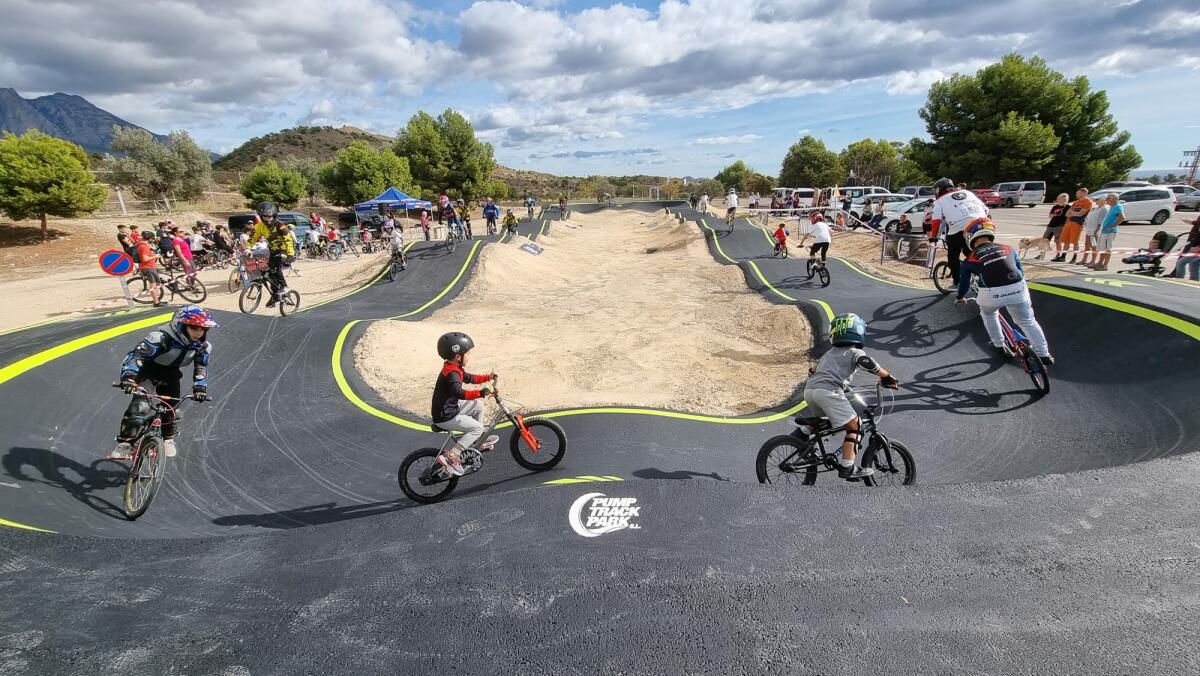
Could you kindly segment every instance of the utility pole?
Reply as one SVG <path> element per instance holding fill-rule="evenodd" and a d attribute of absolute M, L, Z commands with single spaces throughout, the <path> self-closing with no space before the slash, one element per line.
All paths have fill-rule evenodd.
<path fill-rule="evenodd" d="M 1188 170 L 1186 182 L 1190 185 L 1195 183 L 1200 165 L 1200 145 L 1194 150 L 1188 150 L 1183 152 L 1185 159 L 1178 165 L 1183 168 Z"/>

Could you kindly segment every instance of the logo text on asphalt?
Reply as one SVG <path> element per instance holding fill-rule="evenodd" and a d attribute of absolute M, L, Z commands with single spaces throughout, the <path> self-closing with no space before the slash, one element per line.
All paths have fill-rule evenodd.
<path fill-rule="evenodd" d="M 641 527 L 632 520 L 640 517 L 640 509 L 635 498 L 611 498 L 602 493 L 587 493 L 576 499 L 571 506 L 568 517 L 570 525 L 575 532 L 584 537 L 594 537 L 624 529 L 637 530 Z"/>

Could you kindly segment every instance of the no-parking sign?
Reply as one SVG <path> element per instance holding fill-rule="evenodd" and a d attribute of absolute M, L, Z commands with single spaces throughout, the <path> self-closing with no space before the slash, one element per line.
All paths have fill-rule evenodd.
<path fill-rule="evenodd" d="M 134 264 L 132 258 L 122 250 L 111 249 L 102 253 L 99 258 L 99 263 L 102 270 L 106 274 L 119 277 L 129 275 L 134 269 Z"/>

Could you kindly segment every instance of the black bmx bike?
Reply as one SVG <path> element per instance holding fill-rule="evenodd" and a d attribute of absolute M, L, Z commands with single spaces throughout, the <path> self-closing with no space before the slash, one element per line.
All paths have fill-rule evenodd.
<path fill-rule="evenodd" d="M 832 427 L 827 418 L 802 416 L 795 419 L 797 427 L 792 433 L 771 438 L 759 450 L 756 461 L 756 475 L 761 484 L 776 484 L 815 485 L 822 474 L 833 472 L 833 478 L 837 478 L 838 461 L 841 455 L 840 445 L 835 444 L 828 449 L 825 442 L 843 431 L 841 427 Z M 861 479 L 866 486 L 888 486 L 913 485 L 916 480 L 916 466 L 912 453 L 903 443 L 890 439 L 878 429 L 878 422 L 882 415 L 882 384 L 876 384 L 874 401 L 869 404 L 864 400 L 862 390 L 847 389 L 847 396 L 860 412 L 861 423 L 858 455 L 862 468 L 874 468 L 874 474 Z M 806 434 L 801 426 L 808 426 L 813 432 Z"/>
<path fill-rule="evenodd" d="M 165 471 L 164 460 L 164 440 L 162 436 L 162 419 L 168 413 L 172 414 L 177 425 L 181 418 L 177 410 L 183 402 L 195 398 L 191 395 L 176 399 L 149 393 L 144 388 L 138 387 L 133 391 L 133 395 L 148 398 L 154 410 L 153 414 L 130 442 L 131 449 L 127 467 L 128 471 L 123 494 L 123 511 L 127 519 L 135 520 L 144 514 L 160 488 Z M 113 383 L 113 387 L 121 387 L 121 383 Z"/>

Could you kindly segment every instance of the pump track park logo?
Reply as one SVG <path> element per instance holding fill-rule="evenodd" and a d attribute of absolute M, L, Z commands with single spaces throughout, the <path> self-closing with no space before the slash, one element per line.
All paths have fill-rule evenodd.
<path fill-rule="evenodd" d="M 581 536 L 591 538 L 623 529 L 638 530 L 641 526 L 630 521 L 640 516 L 640 509 L 635 498 L 610 498 L 601 493 L 587 493 L 576 499 L 569 510 L 569 522 L 573 530 Z"/>

